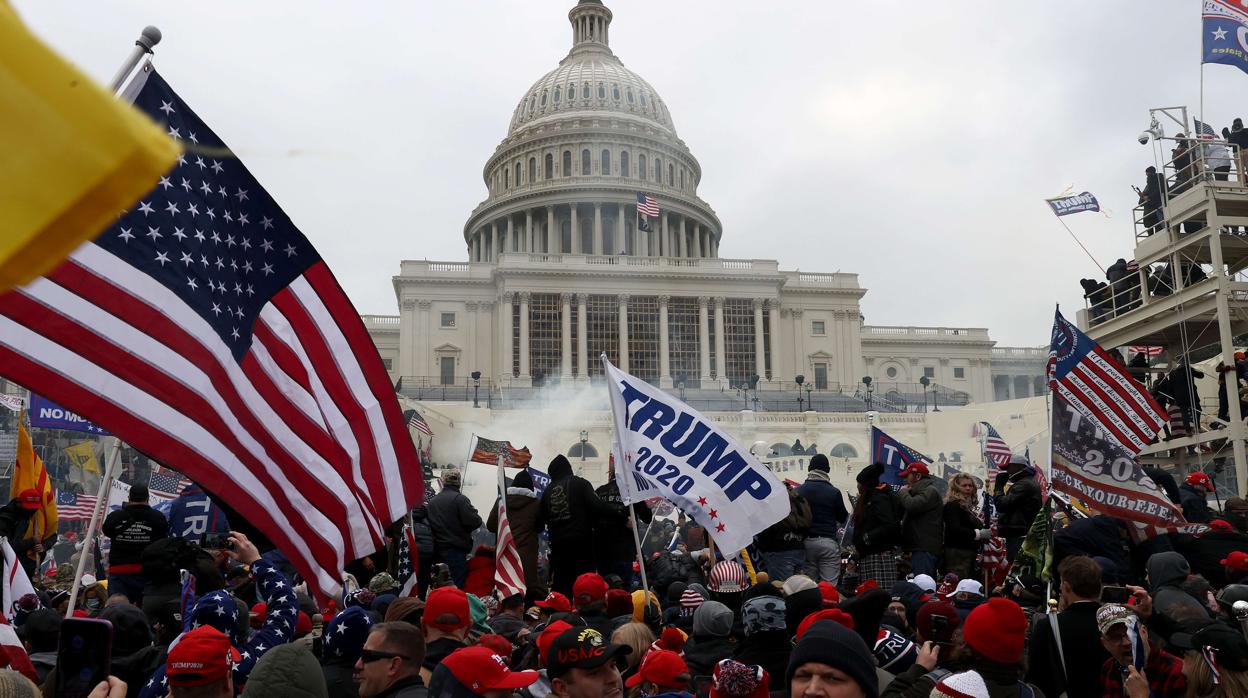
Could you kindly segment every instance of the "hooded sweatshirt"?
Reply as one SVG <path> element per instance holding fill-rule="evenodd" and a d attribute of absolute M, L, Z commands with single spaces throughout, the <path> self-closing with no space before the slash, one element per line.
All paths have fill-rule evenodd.
<path fill-rule="evenodd" d="M 544 525 L 548 528 L 551 545 L 584 545 L 587 549 L 592 547 L 594 528 L 613 522 L 623 526 L 624 520 L 620 513 L 600 500 L 588 480 L 574 475 L 569 461 L 561 453 L 553 459 L 549 467 L 551 482 L 545 489 L 541 500 L 538 530 Z"/>
<path fill-rule="evenodd" d="M 285 644 L 274 648 L 263 656 L 251 673 L 242 696 L 246 698 L 254 696 L 285 696 L 291 698 L 328 698 L 326 683 L 316 658 L 303 645 Z"/>
<path fill-rule="evenodd" d="M 1149 627 L 1158 631 L 1168 640 L 1173 632 L 1194 632 L 1211 620 L 1210 612 L 1199 602 L 1180 587 L 1190 573 L 1189 563 L 1181 554 L 1176 552 L 1163 552 L 1152 555 L 1145 564 L 1153 598 L 1154 616 L 1149 619 Z"/>

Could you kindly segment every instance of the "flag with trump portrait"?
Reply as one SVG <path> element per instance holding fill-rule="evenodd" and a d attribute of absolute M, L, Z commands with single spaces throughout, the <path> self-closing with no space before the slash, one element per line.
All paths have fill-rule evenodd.
<path fill-rule="evenodd" d="M 149 64 L 142 66 L 122 94 L 186 149 L 174 166 L 110 226 L 72 252 L 65 263 L 35 281 L 0 296 L 0 373 L 101 427 L 156 460 L 174 465 L 251 524 L 287 556 L 318 597 L 337 596 L 345 563 L 370 554 L 384 544 L 384 531 L 422 499 L 421 467 L 385 368 L 358 314 L 315 248 L 229 148 Z"/>
<path fill-rule="evenodd" d="M 786 486 L 757 458 L 708 418 L 671 395 L 613 366 L 604 354 L 602 358 L 615 427 L 616 479 L 623 503 L 631 504 L 659 496 L 673 503 L 709 533 L 727 557 L 732 557 L 751 543 L 754 536 L 791 513 Z"/>

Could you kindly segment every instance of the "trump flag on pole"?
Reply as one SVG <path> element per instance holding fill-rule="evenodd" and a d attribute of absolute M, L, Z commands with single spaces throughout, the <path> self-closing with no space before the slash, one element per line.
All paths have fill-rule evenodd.
<path fill-rule="evenodd" d="M 608 382 L 618 448 L 617 478 L 622 500 L 627 504 L 659 496 L 671 501 L 710 533 L 726 556 L 731 557 L 751 543 L 754 536 L 791 513 L 788 495 L 783 483 L 741 445 L 717 427 L 714 422 L 672 396 L 612 365 L 604 355 L 602 359 Z"/>

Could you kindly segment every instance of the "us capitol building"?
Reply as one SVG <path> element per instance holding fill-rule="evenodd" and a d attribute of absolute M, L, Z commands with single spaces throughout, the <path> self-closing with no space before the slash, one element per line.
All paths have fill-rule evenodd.
<path fill-rule="evenodd" d="M 866 291 L 855 274 L 782 270 L 775 260 L 721 257 L 726 227 L 697 191 L 703 170 L 677 132 L 667 105 L 651 84 L 624 66 L 609 47 L 613 12 L 597 0 L 583 0 L 569 12 L 573 45 L 565 58 L 524 92 L 511 117 L 508 132 L 482 168 L 488 195 L 470 214 L 462 230 L 468 261 L 404 261 L 393 281 L 400 315 L 364 317 L 393 379 L 404 394 L 431 393 L 439 386 L 481 385 L 480 390 L 522 393 L 556 385 L 586 385 L 602 376 L 599 354 L 644 380 L 689 397 L 727 395 L 753 384 L 756 397 L 786 392 L 817 402 L 821 395 L 837 395 L 857 405 L 865 396 L 882 404 L 915 404 L 920 390 L 925 409 L 929 389 L 953 405 L 1043 394 L 1044 349 L 995 347 L 984 328 L 865 326 L 859 304 Z M 639 225 L 639 192 L 653 198 L 659 213 Z"/>

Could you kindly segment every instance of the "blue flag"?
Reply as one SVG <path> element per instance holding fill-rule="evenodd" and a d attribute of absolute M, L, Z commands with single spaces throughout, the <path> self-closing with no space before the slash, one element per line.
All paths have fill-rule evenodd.
<path fill-rule="evenodd" d="M 525 470 L 529 473 L 534 485 L 534 491 L 538 498 L 540 499 L 545 489 L 551 483 L 551 476 L 528 465 Z"/>
<path fill-rule="evenodd" d="M 1085 191 L 1081 193 L 1047 199 L 1046 201 L 1057 216 L 1063 216 L 1075 213 L 1089 211 L 1100 212 L 1099 203 L 1094 195 Z"/>
<path fill-rule="evenodd" d="M 1202 63 L 1215 63 L 1235 66 L 1244 72 L 1248 72 L 1248 8 L 1241 3 L 1230 0 L 1204 0 L 1202 14 L 1203 49 L 1202 56 Z"/>
<path fill-rule="evenodd" d="M 32 393 L 30 404 L 30 426 L 35 427 L 79 431 L 104 436 L 110 435 L 107 431 L 97 426 L 88 420 L 50 400 L 36 393 Z"/>
<path fill-rule="evenodd" d="M 887 483 L 896 489 L 905 483 L 899 472 L 912 463 L 917 462 L 927 466 L 932 463 L 931 459 L 890 436 L 876 427 L 872 427 L 871 432 L 870 458 L 872 463 L 882 463 L 886 468 L 880 479 L 881 483 Z"/>

